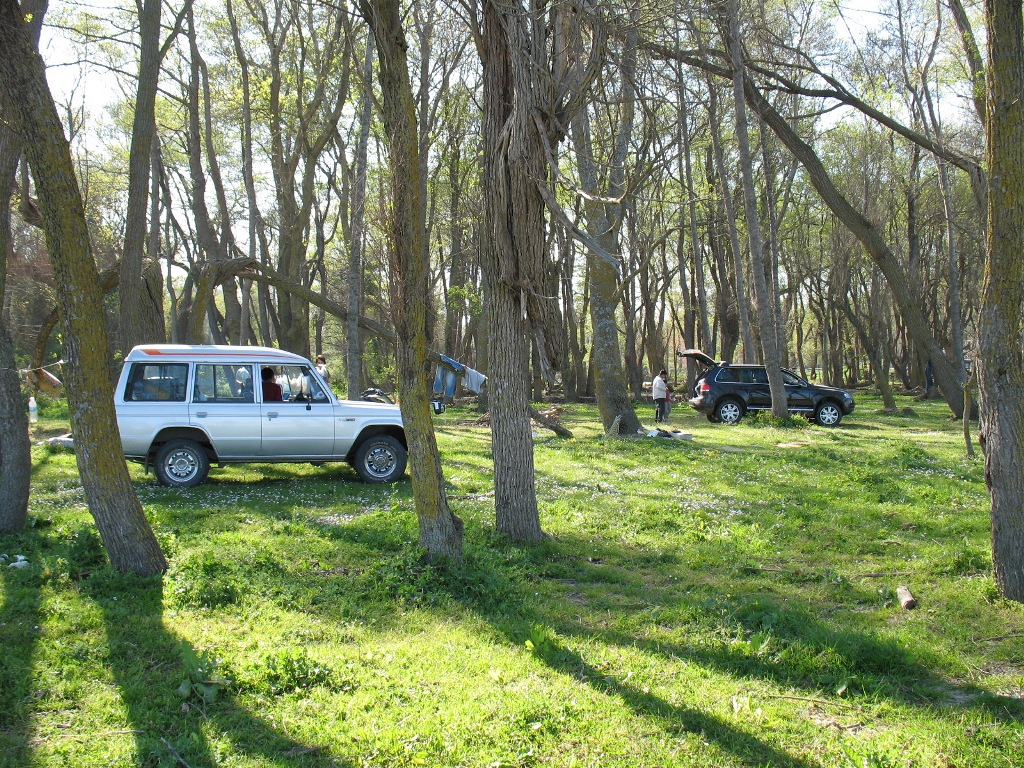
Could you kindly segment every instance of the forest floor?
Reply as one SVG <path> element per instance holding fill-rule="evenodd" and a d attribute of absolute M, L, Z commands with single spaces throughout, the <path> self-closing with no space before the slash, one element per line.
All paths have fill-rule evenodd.
<path fill-rule="evenodd" d="M 991 574 L 989 505 L 981 458 L 966 459 L 961 429 L 940 402 L 899 401 L 914 414 L 882 415 L 877 397 L 857 392 L 858 410 L 835 429 L 746 418 L 735 428 L 716 425 L 678 405 L 669 424 L 693 439 L 604 439 L 595 407 L 565 405 L 560 418 L 576 437 L 564 440 L 538 427 L 535 443 L 536 484 L 546 542 L 516 547 L 495 534 L 489 430 L 467 409 L 450 409 L 435 421 L 452 508 L 465 522 L 465 564 L 459 568 L 422 563 L 409 480 L 387 488 L 361 484 L 350 467 L 265 465 L 214 469 L 207 484 L 187 491 L 166 490 L 132 464 L 135 486 L 171 566 L 164 578 L 129 578 L 110 570 L 87 509 L 72 453 L 36 446 L 29 527 L 0 541 L 0 727 L 0 767 L 214 766 L 758 766 L 900 768 L 1020 765 L 1024 749 L 1024 606 L 1000 600 Z M 44 415 L 36 436 L 67 431 Z M 917 598 L 917 608 L 904 609 L 896 596 L 902 586 Z M 652 406 L 641 405 L 641 420 L 650 425 Z"/>

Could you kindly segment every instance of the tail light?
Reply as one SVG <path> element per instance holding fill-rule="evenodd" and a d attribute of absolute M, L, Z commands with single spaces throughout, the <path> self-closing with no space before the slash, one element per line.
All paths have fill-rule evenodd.
<path fill-rule="evenodd" d="M 710 392 L 711 388 L 709 383 L 705 380 L 701 380 L 699 384 L 699 390 L 702 394 Z"/>

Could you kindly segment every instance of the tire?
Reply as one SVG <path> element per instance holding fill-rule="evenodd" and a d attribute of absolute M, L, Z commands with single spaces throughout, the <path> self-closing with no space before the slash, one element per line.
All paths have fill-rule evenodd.
<path fill-rule="evenodd" d="M 726 399 L 719 402 L 715 408 L 715 417 L 718 422 L 729 425 L 738 423 L 744 414 L 743 406 L 737 401 L 733 399 Z"/>
<path fill-rule="evenodd" d="M 814 417 L 817 424 L 826 427 L 833 427 L 838 425 L 842 418 L 842 412 L 839 406 L 835 403 L 831 401 L 826 401 L 819 404 L 815 411 Z"/>
<path fill-rule="evenodd" d="M 363 481 L 369 483 L 395 483 L 404 475 L 407 459 L 407 451 L 399 440 L 389 435 L 377 435 L 367 439 L 360 444 L 354 455 L 353 466 Z"/>
<path fill-rule="evenodd" d="M 154 470 L 158 481 L 163 486 L 178 488 L 190 488 L 203 483 L 207 478 L 210 466 L 209 458 L 204 448 L 192 440 L 176 439 L 165 443 L 156 453 Z"/>

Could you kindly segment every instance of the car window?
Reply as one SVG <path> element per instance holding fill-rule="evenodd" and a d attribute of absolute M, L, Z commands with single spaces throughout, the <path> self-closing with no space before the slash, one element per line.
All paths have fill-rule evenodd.
<path fill-rule="evenodd" d="M 328 402 L 329 398 L 316 378 L 312 376 L 309 366 L 303 365 L 283 365 L 278 367 L 278 372 L 275 380 L 282 388 L 283 401 L 288 402 L 302 403 L 311 402 Z"/>
<path fill-rule="evenodd" d="M 763 369 L 758 369 L 746 367 L 739 367 L 737 368 L 723 368 L 716 379 L 718 382 L 751 384 L 756 383 L 767 383 L 767 378 Z"/>
<path fill-rule="evenodd" d="M 803 386 L 804 382 L 791 372 L 783 370 L 783 374 L 784 384 L 794 386 Z"/>
<path fill-rule="evenodd" d="M 193 402 L 248 403 L 254 403 L 253 377 L 252 366 L 236 364 L 197 364 L 193 392 Z"/>
<path fill-rule="evenodd" d="M 134 363 L 123 398 L 127 401 L 159 401 L 184 402 L 188 375 L 188 365 L 184 363 Z"/>

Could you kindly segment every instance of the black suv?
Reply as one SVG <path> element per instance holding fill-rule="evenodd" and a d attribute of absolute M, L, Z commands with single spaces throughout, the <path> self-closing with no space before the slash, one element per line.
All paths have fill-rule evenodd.
<path fill-rule="evenodd" d="M 716 362 L 699 350 L 689 349 L 677 354 L 693 359 L 705 369 L 698 374 L 696 383 L 688 401 L 690 405 L 707 416 L 709 421 L 735 425 L 747 411 L 771 410 L 772 404 L 766 368 L 761 365 L 733 364 L 726 362 Z M 787 369 L 782 370 L 789 412 L 805 414 L 820 425 L 830 427 L 838 425 L 844 415 L 849 415 L 855 408 L 854 399 L 849 392 L 836 388 L 811 384 Z"/>

